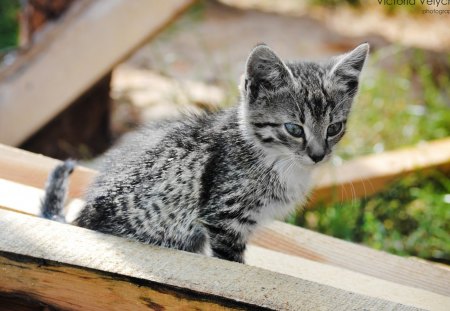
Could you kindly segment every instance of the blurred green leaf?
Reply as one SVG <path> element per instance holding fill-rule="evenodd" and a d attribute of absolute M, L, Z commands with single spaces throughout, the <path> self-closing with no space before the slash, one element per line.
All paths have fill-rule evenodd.
<path fill-rule="evenodd" d="M 0 1 L 0 50 L 11 48 L 17 46 L 19 26 L 18 25 L 18 15 L 20 8 L 19 0 L 9 0 L 5 1 Z"/>

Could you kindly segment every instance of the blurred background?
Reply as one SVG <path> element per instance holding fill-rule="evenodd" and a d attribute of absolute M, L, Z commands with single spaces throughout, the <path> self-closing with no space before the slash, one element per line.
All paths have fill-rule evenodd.
<path fill-rule="evenodd" d="M 102 69 L 76 98 L 71 99 L 35 129 L 10 142 L 7 138 L 16 135 L 16 126 L 1 127 L 5 138 L 1 142 L 60 159 L 71 157 L 84 160 L 85 165 L 96 167 L 95 158 L 117 142 L 121 136 L 147 121 L 176 118 L 187 112 L 213 111 L 237 103 L 239 82 L 248 53 L 255 44 L 265 41 L 284 59 L 320 60 L 350 50 L 362 41 L 371 43 L 371 54 L 363 76 L 359 95 L 354 105 L 347 134 L 341 143 L 333 162 L 334 166 L 365 155 L 377 154 L 450 136 L 450 34 L 448 30 L 450 14 L 424 13 L 429 8 L 421 5 L 381 5 L 375 0 L 208 0 L 179 5 L 173 21 L 158 28 L 158 35 L 149 32 L 148 39 L 132 46 L 106 70 Z M 343 202 L 339 195 L 326 202 L 315 201 L 309 207 L 286 220 L 290 223 L 400 255 L 411 255 L 450 265 L 450 176 L 448 170 L 432 169 L 409 174 L 387 185 L 384 190 L 373 195 L 358 197 Z M 77 18 L 90 5 L 87 0 L 8 0 L 0 2 L 0 114 L 7 120 L 6 100 L 12 78 L 26 70 L 28 65 L 60 36 L 66 33 L 64 26 Z M 70 73 L 60 75 L 65 67 L 54 67 L 37 79 L 48 79 L 58 72 L 58 79 L 46 92 L 56 91 L 66 80 L 70 85 Z M 128 22 L 122 25 L 123 33 L 111 33 L 119 43 L 135 25 L 134 16 L 126 16 Z M 78 46 L 73 46 L 67 62 L 82 65 L 88 59 L 76 57 Z M 22 107 L 45 105 L 38 91 L 32 103 L 19 102 Z M 100 47 L 108 39 L 100 37 L 94 40 Z M 97 1 L 113 6 L 121 1 Z M 20 115 L 33 113 L 21 107 Z M 148 12 L 149 20 L 158 11 Z"/>

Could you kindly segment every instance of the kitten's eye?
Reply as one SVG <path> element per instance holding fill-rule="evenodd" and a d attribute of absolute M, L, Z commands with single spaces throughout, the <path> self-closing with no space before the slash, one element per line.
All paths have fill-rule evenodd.
<path fill-rule="evenodd" d="M 328 127 L 327 131 L 327 135 L 330 137 L 337 136 L 335 135 L 339 134 L 342 128 L 342 122 L 338 122 L 333 124 L 332 124 Z"/>
<path fill-rule="evenodd" d="M 304 134 L 303 128 L 302 126 L 292 123 L 285 123 L 284 125 L 288 133 L 294 137 L 298 138 L 303 137 L 303 132 Z"/>

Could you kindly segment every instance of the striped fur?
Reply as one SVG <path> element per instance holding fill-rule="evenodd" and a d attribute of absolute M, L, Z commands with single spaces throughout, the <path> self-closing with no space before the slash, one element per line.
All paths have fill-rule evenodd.
<path fill-rule="evenodd" d="M 90 187 L 86 197 L 87 204 L 73 224 L 87 228 L 136 240 L 146 243 L 198 253 L 243 263 L 246 245 L 251 233 L 260 225 L 277 217 L 284 217 L 298 205 L 306 202 L 310 186 L 310 175 L 316 164 L 327 160 L 336 144 L 344 134 L 346 120 L 357 88 L 359 75 L 368 52 L 368 45 L 364 43 L 351 52 L 321 64 L 306 62 L 284 62 L 267 46 L 259 45 L 250 53 L 241 89 L 241 101 L 238 106 L 212 114 L 207 114 L 174 123 L 165 123 L 157 128 L 143 128 L 131 137 L 121 147 L 110 152 L 101 174 Z M 48 217 L 59 215 L 64 195 L 58 195 L 56 201 L 52 200 L 54 188 L 61 194 L 64 183 L 53 174 L 50 178 L 43 212 Z M 286 122 L 301 126 L 300 137 L 293 137 L 286 129 Z M 330 124 L 342 122 L 339 126 L 333 126 L 340 131 L 330 136 Z"/>

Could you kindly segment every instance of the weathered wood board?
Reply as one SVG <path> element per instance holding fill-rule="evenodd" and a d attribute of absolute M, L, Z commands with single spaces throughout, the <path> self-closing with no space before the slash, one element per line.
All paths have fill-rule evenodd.
<path fill-rule="evenodd" d="M 428 289 L 424 289 L 403 285 L 393 281 L 389 281 L 367 274 L 356 272 L 350 270 L 325 263 L 308 259 L 302 257 L 289 255 L 250 244 L 246 253 L 246 264 L 276 272 L 289 275 L 306 280 L 311 281 L 360 294 L 426 309 L 436 310 L 440 308 L 444 309 L 450 306 L 450 295 L 445 295 L 437 294 Z M 362 246 L 358 252 L 365 251 Z M 366 265 L 371 265 L 369 261 Z M 385 262 L 386 266 L 390 262 Z M 355 253 L 351 253 L 349 257 Z"/>
<path fill-rule="evenodd" d="M 49 172 L 57 165 L 62 162 L 44 156 L 0 144 L 0 178 L 41 189 L 44 188 Z M 69 197 L 74 198 L 80 198 L 84 196 L 84 192 L 86 188 L 96 175 L 96 171 L 84 167 L 78 166 L 71 176 Z"/>
<path fill-rule="evenodd" d="M 7 211 L 0 210 L 0 268 L 2 272 L 0 279 L 0 297 L 28 295 L 44 304 L 59 308 L 85 310 L 103 310 L 113 308 L 119 310 L 131 309 L 136 310 L 152 308 L 157 310 L 162 308 L 185 310 L 269 309 L 276 310 L 344 310 L 355 309 L 378 310 L 383 309 L 416 310 L 416 307 L 358 294 L 329 286 L 249 266 L 170 249 L 154 247 L 81 228 Z M 434 306 L 440 309 L 439 304 L 448 304 L 448 298 L 430 293 L 436 300 Z"/>
<path fill-rule="evenodd" d="M 354 198 L 364 197 L 378 192 L 387 186 L 391 182 L 400 177 L 415 172 L 425 172 L 431 169 L 439 169 L 445 171 L 450 171 L 450 138 L 444 139 L 423 143 L 416 146 L 362 157 L 345 162 L 339 166 L 326 165 L 321 170 L 317 170 L 315 176 L 316 184 L 316 188 L 311 197 L 312 202 L 323 201 L 327 202 L 332 198 L 342 201 L 350 200 Z"/>
<path fill-rule="evenodd" d="M 450 280 L 450 271 L 426 263 L 391 255 L 337 239 L 279 222 L 275 222 L 256 234 L 246 255 L 247 264 L 294 276 L 360 294 L 405 304 L 426 307 L 437 301 L 441 301 L 440 295 L 450 296 L 449 284 Z M 43 190 L 0 179 L 0 208 L 11 210 L 31 215 L 39 215 L 39 201 L 43 194 Z M 72 198 L 69 202 L 68 210 L 72 212 L 83 205 L 81 200 Z M 67 218 L 73 219 L 73 215 Z"/>
<path fill-rule="evenodd" d="M 19 66 L 13 66 L 13 69 L 6 69 L 7 74 L 0 74 L 0 142 L 11 145 L 17 145 L 23 142 L 56 115 L 133 51 L 154 36 L 188 7 L 194 1 L 188 0 L 149 1 L 145 0 L 103 0 L 101 1 L 81 1 L 80 5 L 74 5 L 66 18 L 43 40 L 33 48 L 34 52 L 27 53 L 24 60 L 18 60 Z"/>
<path fill-rule="evenodd" d="M 283 253 L 304 258 L 338 267 L 344 268 L 349 270 L 407 286 L 423 289 L 443 295 L 450 296 L 450 269 L 445 269 L 433 264 L 413 259 L 397 256 L 328 236 L 277 221 L 270 224 L 256 233 L 251 241 L 252 244 Z"/>
<path fill-rule="evenodd" d="M 382 190 L 389 182 L 414 171 L 423 172 L 431 169 L 450 170 L 450 138 L 422 144 L 415 148 L 407 148 L 376 155 L 363 157 L 346 162 L 342 165 L 335 167 L 328 165 L 319 168 L 315 174 L 315 189 L 312 195 L 312 201 L 329 201 L 334 194 L 343 201 L 354 198 L 366 196 Z M 39 188 L 43 187 L 50 171 L 60 162 L 43 156 L 6 146 L 0 144 L 0 177 L 9 180 Z M 70 197 L 82 197 L 86 188 L 96 175 L 96 171 L 78 166 L 71 178 Z"/>

